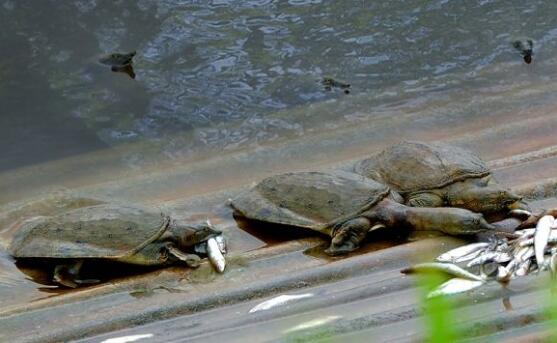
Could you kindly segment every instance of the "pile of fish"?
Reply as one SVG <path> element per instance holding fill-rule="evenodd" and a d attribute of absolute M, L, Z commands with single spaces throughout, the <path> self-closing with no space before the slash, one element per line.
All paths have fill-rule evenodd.
<path fill-rule="evenodd" d="M 439 273 L 449 275 L 453 277 L 429 293 L 428 298 L 443 295 L 448 295 L 467 291 L 482 286 L 485 282 L 495 281 L 505 284 L 512 279 L 524 276 L 535 271 L 541 271 L 549 269 L 554 276 L 557 270 L 557 221 L 552 215 L 545 215 L 539 219 L 535 228 L 530 228 L 514 231 L 519 237 L 512 240 L 500 239 L 495 242 L 482 242 L 469 244 L 446 252 L 436 258 L 436 262 L 418 264 L 402 270 L 403 274 L 418 273 Z"/>

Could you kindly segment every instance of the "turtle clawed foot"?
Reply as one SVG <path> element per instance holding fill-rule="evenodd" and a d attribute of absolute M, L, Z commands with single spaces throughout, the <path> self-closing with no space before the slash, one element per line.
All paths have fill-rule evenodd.
<path fill-rule="evenodd" d="M 68 278 L 64 276 L 59 275 L 55 275 L 53 279 L 53 281 L 63 286 L 70 288 L 76 288 L 80 285 L 76 282 L 77 281 L 70 278 Z"/>
<path fill-rule="evenodd" d="M 331 256 L 336 256 L 348 253 L 353 251 L 359 248 L 360 244 L 364 237 L 359 237 L 354 231 L 348 230 L 340 230 L 332 239 L 330 246 L 325 251 L 325 253 Z"/>
<path fill-rule="evenodd" d="M 77 288 L 83 285 L 88 285 L 100 283 L 101 281 L 97 279 L 77 279 L 72 274 L 62 272 L 58 271 L 54 276 L 53 281 L 63 286 L 70 288 Z"/>
<path fill-rule="evenodd" d="M 57 265 L 54 270 L 53 281 L 59 284 L 69 288 L 76 288 L 81 285 L 92 284 L 100 283 L 100 280 L 94 279 L 78 279 L 79 272 L 83 264 L 83 260 L 77 260 L 72 263 Z"/>
<path fill-rule="evenodd" d="M 342 244 L 337 244 L 331 243 L 331 245 L 325 251 L 325 253 L 331 256 L 336 256 L 345 254 L 350 252 L 356 250 L 359 246 L 350 241 L 348 241 Z"/>

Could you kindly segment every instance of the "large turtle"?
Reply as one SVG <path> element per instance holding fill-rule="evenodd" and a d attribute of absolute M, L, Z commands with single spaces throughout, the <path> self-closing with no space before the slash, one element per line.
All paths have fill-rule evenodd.
<path fill-rule="evenodd" d="M 490 169 L 478 156 L 466 150 L 453 146 L 407 141 L 391 146 L 371 157 L 358 162 L 354 168 L 355 172 L 385 184 L 403 196 L 405 205 L 419 207 L 459 207 L 486 214 L 505 210 L 522 209 L 527 210 L 528 206 L 521 201 L 521 197 L 501 187 L 493 180 Z"/>
<path fill-rule="evenodd" d="M 381 227 L 404 227 L 416 230 L 437 230 L 451 234 L 472 234 L 496 229 L 492 225 L 486 222 L 481 214 L 474 213 L 468 210 L 456 208 L 415 208 L 402 205 L 396 201 L 396 195 L 390 191 L 389 187 L 373 180 L 353 173 L 339 171 L 334 173 L 316 172 L 302 172 L 281 174 L 267 178 L 246 192 L 231 200 L 230 204 L 238 214 L 248 219 L 311 229 L 332 237 L 331 245 L 326 251 L 330 256 L 349 252 L 356 249 L 369 231 Z"/>
<path fill-rule="evenodd" d="M 224 244 L 220 231 L 215 230 L 209 223 L 197 224 L 179 224 L 159 211 L 138 207 L 106 203 L 71 210 L 52 216 L 40 216 L 32 217 L 20 223 L 13 232 L 7 247 L 11 255 L 19 259 L 54 259 L 58 263 L 54 269 L 54 281 L 69 287 L 76 287 L 80 284 L 98 282 L 98 280 L 79 280 L 79 271 L 84 261 L 99 259 L 146 266 L 174 264 L 180 261 L 191 267 L 198 267 L 201 258 L 194 252 L 203 252 L 213 254 L 222 252 L 207 251 L 215 244 L 208 244 L 212 239 L 219 240 L 218 246 L 224 251 Z"/>

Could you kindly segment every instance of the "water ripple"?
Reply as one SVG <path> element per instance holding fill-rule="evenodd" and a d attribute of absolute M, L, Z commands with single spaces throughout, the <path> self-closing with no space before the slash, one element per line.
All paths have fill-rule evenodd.
<path fill-rule="evenodd" d="M 24 65 L 34 73 L 44 75 L 51 90 L 61 97 L 62 104 L 53 105 L 53 112 L 71 114 L 83 121 L 85 126 L 110 145 L 136 139 L 169 140 L 163 144 L 169 156 L 183 155 L 179 149 L 231 148 L 301 134 L 306 130 L 342 126 L 347 117 L 362 118 L 366 108 L 378 107 L 384 95 L 447 90 L 456 85 L 465 87 L 467 82 L 498 83 L 488 77 L 494 65 L 522 66 L 520 57 L 509 44 L 516 36 L 529 36 L 536 40 L 534 60 L 552 55 L 557 46 L 557 4 L 542 1 L 476 2 L 429 1 L 425 3 L 397 2 L 294 0 L 217 0 L 202 2 L 185 0 L 137 1 L 134 6 L 121 2 L 100 2 L 93 0 L 74 0 L 71 7 L 57 2 L 32 7 L 12 1 L 3 1 L 4 13 L 15 13 L 2 17 L 8 32 L 17 33 L 30 48 L 16 58 L 30 58 Z M 326 92 L 318 81 L 326 75 L 352 83 L 352 94 L 366 94 L 367 102 L 348 106 L 349 100 L 330 103 L 330 115 L 313 126 L 306 123 L 307 116 L 289 117 L 288 110 L 330 100 L 345 99 L 339 92 Z M 137 77 L 134 81 L 101 68 L 94 62 L 101 53 L 137 50 L 134 65 Z M 44 25 L 46 9 L 58 14 L 56 25 Z M 20 18 L 30 18 L 28 27 L 20 26 Z"/>

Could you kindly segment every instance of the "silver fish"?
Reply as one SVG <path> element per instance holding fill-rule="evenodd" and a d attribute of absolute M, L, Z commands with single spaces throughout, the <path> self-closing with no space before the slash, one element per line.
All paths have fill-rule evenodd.
<path fill-rule="evenodd" d="M 441 272 L 449 274 L 455 276 L 459 278 L 477 281 L 484 281 L 480 276 L 473 274 L 458 266 L 454 264 L 446 263 L 438 263 L 434 262 L 432 263 L 423 263 L 411 266 L 400 271 L 405 274 L 420 273 L 430 273 L 432 272 L 437 273 Z"/>
<path fill-rule="evenodd" d="M 488 247 L 490 243 L 485 243 L 474 243 L 463 246 L 453 249 L 438 256 L 435 260 L 439 262 L 449 262 L 454 263 L 457 259 L 462 258 L 466 256 L 475 252 L 480 251 Z"/>
<path fill-rule="evenodd" d="M 548 244 L 557 243 L 557 230 L 551 230 L 548 237 L 547 242 Z M 521 239 L 518 243 L 521 247 L 534 245 L 534 238 L 530 238 L 523 240 Z"/>
<path fill-rule="evenodd" d="M 533 246 L 534 244 L 534 238 L 532 237 L 533 238 L 529 238 L 522 240 L 518 241 L 518 246 L 523 247 Z"/>
<path fill-rule="evenodd" d="M 154 336 L 154 335 L 150 333 L 151 334 L 145 334 L 131 335 L 112 338 L 107 339 L 102 341 L 101 343 L 126 343 L 133 342 L 147 338 L 150 338 Z"/>
<path fill-rule="evenodd" d="M 531 262 L 532 261 L 531 259 L 527 259 L 519 266 L 513 274 L 513 276 L 517 276 L 518 277 L 527 275 L 530 268 Z"/>
<path fill-rule="evenodd" d="M 207 240 L 207 253 L 209 260 L 216 270 L 221 273 L 224 272 L 226 265 L 226 261 L 224 256 L 220 249 L 218 242 L 215 238 L 211 238 Z"/>
<path fill-rule="evenodd" d="M 550 268 L 552 276 L 555 277 L 557 272 L 557 254 L 553 254 L 550 259 Z"/>
<path fill-rule="evenodd" d="M 530 228 L 528 229 L 518 230 L 513 233 L 515 233 L 521 235 L 520 239 L 528 238 L 533 236 L 535 232 L 535 228 Z"/>
<path fill-rule="evenodd" d="M 290 295 L 281 295 L 268 300 L 261 303 L 255 306 L 249 310 L 249 313 L 253 313 L 258 311 L 267 310 L 273 307 L 283 305 L 294 300 L 297 300 L 305 298 L 313 297 L 315 295 L 312 293 L 304 293 L 306 294 Z"/>
<path fill-rule="evenodd" d="M 455 263 L 461 263 L 466 262 L 472 260 L 476 258 L 485 252 L 487 248 L 485 249 L 481 249 L 476 251 L 469 254 L 456 259 L 454 262 Z"/>
<path fill-rule="evenodd" d="M 527 218 L 531 216 L 532 214 L 530 211 L 521 209 L 514 209 L 510 211 L 509 210 L 509 214 L 516 216 L 525 217 Z"/>
<path fill-rule="evenodd" d="M 525 249 L 523 253 L 521 253 L 520 257 L 520 261 L 525 261 L 529 259 L 534 256 L 535 252 L 534 247 L 531 246 L 526 249 Z"/>
<path fill-rule="evenodd" d="M 536 226 L 536 230 L 534 238 L 534 242 L 536 261 L 541 270 L 544 263 L 544 252 L 546 247 L 548 243 L 548 239 L 551 232 L 551 228 L 555 220 L 553 216 L 545 215 L 538 222 Z"/>
<path fill-rule="evenodd" d="M 508 265 L 507 267 L 499 266 L 496 278 L 497 281 L 500 282 L 505 283 L 509 281 L 514 271 L 512 272 L 508 269 L 513 269 L 511 268 L 507 268 L 510 266 Z M 510 262 L 514 262 L 514 260 Z"/>
<path fill-rule="evenodd" d="M 467 291 L 479 287 L 485 283 L 482 281 L 477 281 L 459 278 L 454 278 L 449 280 L 442 284 L 434 290 L 427 295 L 427 298 L 430 298 L 443 295 L 449 295 Z"/>
<path fill-rule="evenodd" d="M 480 265 L 479 270 L 481 278 L 485 280 L 489 278 L 492 274 L 497 272 L 497 270 L 498 264 L 493 263 L 489 264 L 490 263 L 486 264 L 482 264 Z"/>
<path fill-rule="evenodd" d="M 295 326 L 284 331 L 282 332 L 286 334 L 302 330 L 306 330 L 312 328 L 318 327 L 336 320 L 343 317 L 340 316 L 332 315 L 333 316 L 328 316 L 308 321 Z"/>
<path fill-rule="evenodd" d="M 491 261 L 500 263 L 507 262 L 513 259 L 512 258 L 512 257 L 509 253 L 505 252 L 491 251 L 493 252 L 488 252 L 481 255 L 471 261 L 467 264 L 467 267 L 471 267 L 477 265 L 483 264 L 487 262 L 491 262 Z"/>
<path fill-rule="evenodd" d="M 514 252 L 514 259 L 518 261 L 519 262 L 523 262 L 534 255 L 534 248 L 531 244 L 530 246 L 523 246 L 525 247 L 519 246 Z"/>

